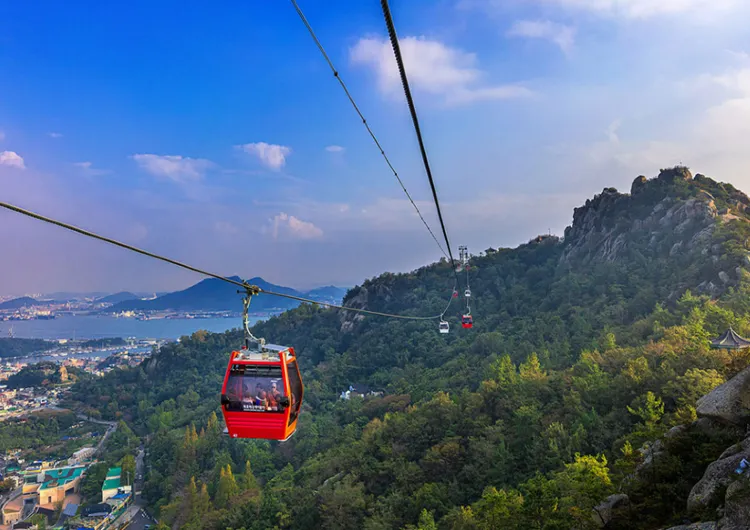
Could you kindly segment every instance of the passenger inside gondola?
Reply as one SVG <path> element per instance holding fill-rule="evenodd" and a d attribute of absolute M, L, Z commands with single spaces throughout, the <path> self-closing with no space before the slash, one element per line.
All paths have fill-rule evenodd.
<path fill-rule="evenodd" d="M 231 374 L 227 383 L 227 396 L 229 400 L 228 410 L 258 412 L 274 412 L 283 411 L 282 405 L 284 394 L 284 387 L 280 384 L 281 380 L 275 377 L 251 376 L 239 374 Z"/>

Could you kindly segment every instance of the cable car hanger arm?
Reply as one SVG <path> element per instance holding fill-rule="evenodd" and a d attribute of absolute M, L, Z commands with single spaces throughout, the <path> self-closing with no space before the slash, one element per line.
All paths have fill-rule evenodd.
<path fill-rule="evenodd" d="M 241 287 L 245 293 L 253 290 L 253 294 L 265 294 L 328 307 L 330 308 L 392 318 L 407 320 L 434 320 L 440 318 L 440 315 L 420 317 L 416 316 L 399 315 L 337 305 L 308 299 L 291 295 L 265 290 L 257 286 L 251 285 L 246 282 L 241 282 L 210 272 L 192 266 L 124 243 L 69 224 L 36 213 L 5 202 L 0 202 L 1 207 L 44 222 L 123 248 L 167 263 Z"/>

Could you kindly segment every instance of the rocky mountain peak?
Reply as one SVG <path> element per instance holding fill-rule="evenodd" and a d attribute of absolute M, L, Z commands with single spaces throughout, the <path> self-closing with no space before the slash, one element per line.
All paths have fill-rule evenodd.
<path fill-rule="evenodd" d="M 610 262 L 630 258 L 655 260 L 667 258 L 681 261 L 686 267 L 709 259 L 718 267 L 725 253 L 723 247 L 714 240 L 715 229 L 723 223 L 734 221 L 750 222 L 746 213 L 750 207 L 750 198 L 729 184 L 719 183 L 698 173 L 694 178 L 688 167 L 678 166 L 661 170 L 657 177 L 649 179 L 642 175 L 633 180 L 630 194 L 620 193 L 614 188 L 606 188 L 579 208 L 575 208 L 572 225 L 566 229 L 561 264 L 567 269 L 572 266 L 600 262 Z M 726 286 L 736 284 L 742 273 L 737 271 L 741 263 L 735 263 L 721 271 L 717 270 L 715 278 L 708 279 L 698 288 L 712 294 L 718 294 Z"/>

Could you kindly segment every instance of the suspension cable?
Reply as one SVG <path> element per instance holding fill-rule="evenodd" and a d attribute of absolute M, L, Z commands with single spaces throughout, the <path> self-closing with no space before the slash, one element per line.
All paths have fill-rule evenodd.
<path fill-rule="evenodd" d="M 456 297 L 458 293 L 457 292 L 458 284 L 454 282 L 454 286 L 450 296 L 449 301 L 442 313 L 440 315 L 440 320 L 443 321 L 444 316 L 450 307 L 454 298 L 455 297 Z"/>
<path fill-rule="evenodd" d="M 408 106 L 411 114 L 422 157 L 423 162 L 429 181 L 446 245 L 449 253 L 450 262 L 454 267 L 454 273 L 456 281 L 458 282 L 458 277 L 456 272 L 450 244 L 441 211 L 439 201 L 422 136 L 415 107 L 409 86 L 408 80 L 394 24 L 388 4 L 387 0 L 381 0 L 381 4 L 391 43 L 398 66 L 399 72 Z"/>
<path fill-rule="evenodd" d="M 291 2 L 331 70 L 368 132 L 390 169 L 393 173 L 405 194 L 418 214 L 420 218 L 442 253 L 447 258 L 451 259 L 450 248 L 447 253 L 434 233 L 424 218 L 418 207 L 407 190 L 404 184 L 379 141 L 370 127 L 336 68 L 315 33 L 312 27 L 299 6 L 295 0 L 291 0 Z"/>
<path fill-rule="evenodd" d="M 72 225 L 44 216 L 4 202 L 0 202 L 0 206 L 7 209 L 47 223 L 129 250 L 155 259 L 160 260 L 191 271 L 223 281 L 240 287 L 246 292 L 252 291 L 256 294 L 261 293 L 336 309 L 371 315 L 408 320 L 432 320 L 439 319 L 441 315 L 419 317 L 415 316 L 400 315 L 343 306 L 312 300 L 292 295 L 271 291 L 210 272 L 195 267 L 118 241 Z"/>

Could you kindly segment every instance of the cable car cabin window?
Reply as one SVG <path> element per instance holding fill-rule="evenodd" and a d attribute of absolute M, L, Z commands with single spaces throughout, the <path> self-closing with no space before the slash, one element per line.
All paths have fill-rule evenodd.
<path fill-rule="evenodd" d="M 233 365 L 227 382 L 226 393 L 229 402 L 226 410 L 233 411 L 260 412 L 283 412 L 284 409 L 279 402 L 285 395 L 281 366 L 259 366 Z"/>
<path fill-rule="evenodd" d="M 291 424 L 298 416 L 301 404 L 302 396 L 302 385 L 296 361 L 295 359 L 287 364 L 290 387 L 293 399 L 292 402 L 292 410 L 290 415 L 289 424 Z"/>

